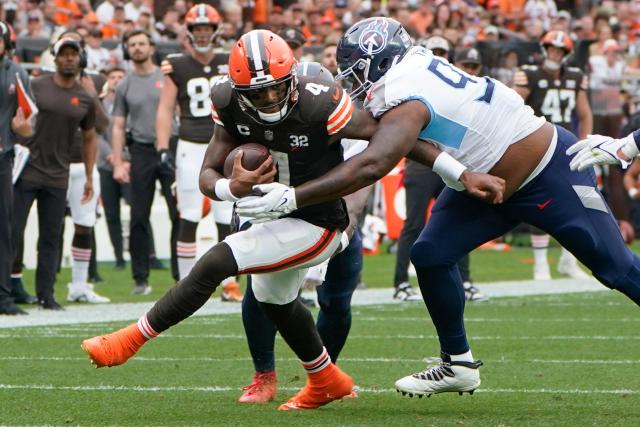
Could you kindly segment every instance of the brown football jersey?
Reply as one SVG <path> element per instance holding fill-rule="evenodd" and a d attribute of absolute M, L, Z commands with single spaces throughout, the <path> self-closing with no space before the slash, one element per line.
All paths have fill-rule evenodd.
<path fill-rule="evenodd" d="M 52 74 L 36 77 L 32 82 L 32 87 L 37 106 L 39 111 L 33 136 L 28 139 L 25 144 L 31 151 L 29 161 L 20 178 L 29 181 L 66 189 L 68 185 L 69 164 L 71 160 L 71 150 L 79 129 L 85 131 L 95 127 L 95 104 L 93 98 L 77 83 L 71 88 L 63 88 L 54 83 Z"/>
<path fill-rule="evenodd" d="M 210 116 L 211 106 L 210 91 L 213 81 L 221 75 L 226 75 L 228 71 L 228 54 L 216 54 L 210 63 L 205 65 L 194 59 L 191 55 L 176 54 L 167 56 L 161 65 L 162 72 L 172 80 L 178 89 L 178 96 L 177 101 L 180 108 L 179 133 L 179 138 L 196 143 L 208 143 L 213 133 L 214 124 Z"/>
<path fill-rule="evenodd" d="M 575 132 L 573 121 L 577 98 L 579 92 L 588 89 L 588 83 L 587 78 L 580 69 L 572 67 L 563 68 L 559 78 L 555 79 L 538 66 L 524 66 L 514 74 L 514 85 L 527 88 L 530 92 L 524 103 L 532 107 L 536 115 L 543 116 L 549 121 L 570 131 Z"/>
<path fill-rule="evenodd" d="M 275 180 L 286 185 L 296 186 L 321 176 L 343 161 L 342 147 L 338 140 L 330 144 L 330 137 L 345 127 L 351 119 L 354 107 L 347 92 L 334 83 L 311 77 L 299 77 L 297 102 L 287 113 L 286 118 L 272 125 L 260 123 L 243 111 L 228 78 L 224 77 L 217 80 L 212 88 L 212 116 L 216 124 L 224 127 L 227 132 L 235 138 L 238 144 L 251 143 L 261 144 L 268 147 L 279 170 Z M 289 216 L 302 219 L 318 226 L 330 229 L 343 229 L 349 224 L 346 208 L 342 199 L 335 200 L 302 208 L 295 211 Z"/>

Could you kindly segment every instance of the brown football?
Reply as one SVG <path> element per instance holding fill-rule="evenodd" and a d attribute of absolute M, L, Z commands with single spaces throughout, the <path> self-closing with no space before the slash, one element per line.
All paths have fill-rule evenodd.
<path fill-rule="evenodd" d="M 241 165 L 247 170 L 253 171 L 259 167 L 270 156 L 270 152 L 265 146 L 254 143 L 246 143 L 235 148 L 230 152 L 225 160 L 224 167 L 224 175 L 226 178 L 230 178 L 233 170 L 234 159 L 238 151 L 242 150 L 243 153 Z"/>

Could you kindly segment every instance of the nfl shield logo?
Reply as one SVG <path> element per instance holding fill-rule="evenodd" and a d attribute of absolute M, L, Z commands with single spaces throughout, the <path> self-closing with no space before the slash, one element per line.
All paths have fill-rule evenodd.
<path fill-rule="evenodd" d="M 267 141 L 273 141 L 274 135 L 273 136 L 273 131 L 269 130 L 265 130 L 264 134 Z"/>

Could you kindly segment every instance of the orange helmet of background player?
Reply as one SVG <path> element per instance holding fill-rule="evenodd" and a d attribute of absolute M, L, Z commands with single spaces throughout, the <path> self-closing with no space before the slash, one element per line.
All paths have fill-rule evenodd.
<path fill-rule="evenodd" d="M 279 36 L 269 30 L 253 30 L 242 36 L 231 50 L 229 58 L 229 76 L 235 91 L 238 94 L 242 108 L 255 119 L 263 123 L 275 123 L 285 118 L 297 100 L 298 94 L 297 89 L 296 62 L 293 52 L 286 42 Z M 287 87 L 282 99 L 278 99 L 276 103 L 258 108 L 251 100 L 252 91 L 266 90 L 277 85 L 282 88 Z M 276 106 L 280 107 L 277 113 L 263 111 L 271 110 Z"/>
<path fill-rule="evenodd" d="M 560 31 L 550 31 L 544 35 L 541 41 L 541 46 L 544 57 L 544 67 L 553 70 L 559 70 L 568 60 L 573 50 L 573 41 L 566 32 Z M 553 61 L 549 58 L 548 51 L 549 46 L 564 50 L 565 53 L 560 62 Z"/>
<path fill-rule="evenodd" d="M 573 42 L 567 33 L 562 31 L 551 31 L 546 33 L 542 39 L 541 43 L 543 47 L 553 46 L 558 48 L 563 49 L 568 53 L 573 50 Z"/>
<path fill-rule="evenodd" d="M 200 3 L 190 8 L 185 17 L 185 24 L 187 28 L 187 35 L 191 43 L 197 51 L 202 52 L 208 51 L 216 38 L 221 18 L 219 14 L 215 8 L 205 3 Z M 197 46 L 196 39 L 193 33 L 194 27 L 199 25 L 207 25 L 212 27 L 213 31 L 213 35 L 206 46 Z"/>

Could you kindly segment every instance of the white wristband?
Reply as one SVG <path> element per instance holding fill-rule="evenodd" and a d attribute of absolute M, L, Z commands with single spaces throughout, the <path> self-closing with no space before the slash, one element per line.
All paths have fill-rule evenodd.
<path fill-rule="evenodd" d="M 628 194 L 631 199 L 635 199 L 635 197 L 638 193 L 639 190 L 636 188 L 631 188 L 628 190 Z"/>
<path fill-rule="evenodd" d="M 621 147 L 621 151 L 630 159 L 629 163 L 633 162 L 634 158 L 640 153 L 637 145 L 633 136 L 633 133 L 632 133 L 622 139 L 626 143 Z"/>
<path fill-rule="evenodd" d="M 220 200 L 234 202 L 240 199 L 232 194 L 230 187 L 230 180 L 226 178 L 221 178 L 216 181 L 215 188 L 214 190 L 215 194 Z"/>
<path fill-rule="evenodd" d="M 446 181 L 450 182 L 454 182 L 458 181 L 463 172 L 467 169 L 465 166 L 456 160 L 446 152 L 441 152 L 437 157 L 434 162 L 432 170 L 436 173 Z"/>

